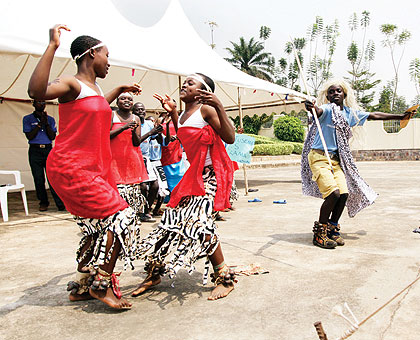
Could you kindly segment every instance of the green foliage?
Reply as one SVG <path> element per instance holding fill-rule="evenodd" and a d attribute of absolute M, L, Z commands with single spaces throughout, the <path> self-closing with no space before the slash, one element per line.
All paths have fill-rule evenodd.
<path fill-rule="evenodd" d="M 260 116 L 259 116 L 255 114 L 251 117 L 247 115 L 246 114 L 243 118 L 243 122 L 244 132 L 247 134 L 252 134 L 257 135 L 262 125 L 272 119 L 273 119 L 274 113 L 268 116 L 268 115 L 264 113 Z M 233 119 L 236 128 L 240 127 L 240 120 L 239 116 L 238 116 Z"/>
<path fill-rule="evenodd" d="M 339 25 L 337 19 L 330 25 L 324 25 L 322 17 L 317 16 L 314 24 L 311 25 L 308 30 L 308 35 L 310 44 L 309 47 L 309 65 L 307 69 L 307 78 L 316 96 L 322 83 L 332 77 L 331 68 L 333 55 L 336 49 L 336 41 L 339 34 Z"/>
<path fill-rule="evenodd" d="M 289 155 L 293 152 L 294 148 L 294 147 L 291 143 L 283 142 L 277 142 L 279 143 L 267 144 L 261 144 L 255 145 L 253 152 L 253 155 Z"/>
<path fill-rule="evenodd" d="M 264 136 L 257 135 L 251 134 L 247 134 L 255 139 L 255 145 L 253 153 L 255 155 L 280 155 L 293 153 L 297 154 L 301 154 L 303 147 L 303 143 L 295 142 L 289 142 L 281 141 L 276 138 L 272 138 Z M 293 147 L 289 153 L 289 147 L 285 148 L 284 145 L 290 145 Z M 273 146 L 273 145 L 282 145 L 281 149 Z"/>
<path fill-rule="evenodd" d="M 271 33 L 271 28 L 270 28 L 266 26 L 261 26 L 260 29 L 260 36 L 259 34 L 260 39 L 267 40 L 269 37 Z"/>
<path fill-rule="evenodd" d="M 284 52 L 288 55 L 288 59 L 283 57 L 278 60 L 278 66 L 274 70 L 277 85 L 288 87 L 297 91 L 300 91 L 300 87 L 296 84 L 299 78 L 300 70 L 294 54 L 293 44 L 295 48 L 300 62 L 303 66 L 303 55 L 302 51 L 306 45 L 306 38 L 296 38 L 291 42 L 287 42 L 285 46 Z"/>
<path fill-rule="evenodd" d="M 296 154 L 302 154 L 303 147 L 303 143 L 297 142 L 288 142 L 291 143 L 293 146 L 293 153 Z"/>
<path fill-rule="evenodd" d="M 304 128 L 299 118 L 288 116 L 282 116 L 275 120 L 273 124 L 274 126 L 274 135 L 279 139 L 284 141 L 299 142 L 303 142 L 304 138 Z"/>
<path fill-rule="evenodd" d="M 270 53 L 264 52 L 264 45 L 263 43 L 252 38 L 247 42 L 242 36 L 240 38 L 239 44 L 231 41 L 232 48 L 225 48 L 231 56 L 230 58 L 225 58 L 226 60 L 239 69 L 253 76 L 270 81 L 272 80 L 272 74 L 275 62 Z"/>

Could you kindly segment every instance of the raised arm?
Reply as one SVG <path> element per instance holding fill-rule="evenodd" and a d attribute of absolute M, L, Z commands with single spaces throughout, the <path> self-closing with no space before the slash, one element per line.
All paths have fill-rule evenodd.
<path fill-rule="evenodd" d="M 29 82 L 28 89 L 28 95 L 32 98 L 42 100 L 49 100 L 59 98 L 64 96 L 72 91 L 71 81 L 67 78 L 57 79 L 50 83 L 48 82 L 53 59 L 56 51 L 60 44 L 60 37 L 62 28 L 63 29 L 70 32 L 70 30 L 66 25 L 56 25 L 49 30 L 50 40 L 49 44 L 34 70 Z"/>
<path fill-rule="evenodd" d="M 117 87 L 105 94 L 105 98 L 108 102 L 110 105 L 121 93 L 128 92 L 132 93 L 134 95 L 140 95 L 142 91 L 141 87 L 139 84 L 135 83 L 131 85 L 121 85 Z"/>
<path fill-rule="evenodd" d="M 214 93 L 198 89 L 201 95 L 196 98 L 200 103 L 204 104 L 201 111 L 204 117 L 203 118 L 208 122 L 224 141 L 228 144 L 233 144 L 235 140 L 235 130 L 228 117 L 221 102 Z"/>
<path fill-rule="evenodd" d="M 167 98 L 164 98 L 158 94 L 156 92 L 153 96 L 153 97 L 161 102 L 162 106 L 170 115 L 176 131 L 178 131 L 178 116 L 179 118 L 177 107 L 175 100 L 171 99 L 166 93 L 165 97 Z"/>

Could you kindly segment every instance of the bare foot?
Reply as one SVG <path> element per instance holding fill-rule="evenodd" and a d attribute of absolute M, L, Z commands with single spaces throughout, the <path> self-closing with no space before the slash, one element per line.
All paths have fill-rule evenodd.
<path fill-rule="evenodd" d="M 234 288 L 234 286 L 232 283 L 228 284 L 224 283 L 220 283 L 215 287 L 208 298 L 208 300 L 215 300 L 226 297 Z"/>
<path fill-rule="evenodd" d="M 156 275 L 158 276 L 151 276 L 150 278 L 146 278 L 139 286 L 137 289 L 132 292 L 132 296 L 134 297 L 138 296 L 142 294 L 146 291 L 150 289 L 154 286 L 158 285 L 161 281 L 160 275 Z"/>
<path fill-rule="evenodd" d="M 86 292 L 82 294 L 69 294 L 69 300 L 73 302 L 78 301 L 90 300 L 94 298 L 88 293 L 90 292 Z"/>
<path fill-rule="evenodd" d="M 116 309 L 130 309 L 132 305 L 132 304 L 127 301 L 127 300 L 123 298 L 119 299 L 115 296 L 113 292 L 112 287 L 108 287 L 106 291 L 100 290 L 92 290 L 92 288 L 89 288 L 89 292 L 92 297 L 99 300 L 103 302 L 109 306 Z"/>

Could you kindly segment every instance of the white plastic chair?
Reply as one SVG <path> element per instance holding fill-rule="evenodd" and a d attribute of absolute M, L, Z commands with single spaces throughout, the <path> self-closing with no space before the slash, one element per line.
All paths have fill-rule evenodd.
<path fill-rule="evenodd" d="M 8 184 L 4 186 L 0 186 L 0 191 L 1 209 L 4 223 L 8 221 L 8 206 L 7 195 L 9 191 L 20 191 L 22 198 L 26 215 L 28 215 L 28 209 L 26 195 L 24 185 L 21 181 L 21 176 L 20 171 L 14 171 L 0 170 L 0 175 L 14 175 L 15 179 L 15 184 Z"/>

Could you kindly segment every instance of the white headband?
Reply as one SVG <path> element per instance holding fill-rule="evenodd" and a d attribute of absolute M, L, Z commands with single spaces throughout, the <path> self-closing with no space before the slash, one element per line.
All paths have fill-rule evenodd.
<path fill-rule="evenodd" d="M 105 43 L 102 42 L 94 46 L 89 48 L 84 52 L 81 54 L 74 57 L 75 62 L 76 61 L 80 59 L 80 58 L 86 54 L 92 49 L 97 49 L 97 48 L 105 46 Z"/>
<path fill-rule="evenodd" d="M 190 75 L 186 78 L 191 78 L 203 84 L 208 92 L 213 92 L 210 87 L 205 81 L 203 77 L 198 74 L 193 74 L 191 75 Z"/>
<path fill-rule="evenodd" d="M 125 95 L 123 96 L 129 96 L 133 99 L 134 99 L 133 95 L 131 93 L 127 92 L 125 92 L 121 93 L 118 97 L 118 100 L 121 96 Z"/>

